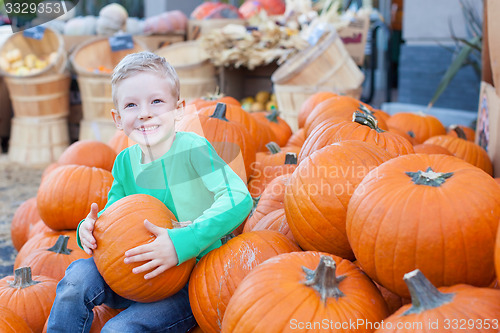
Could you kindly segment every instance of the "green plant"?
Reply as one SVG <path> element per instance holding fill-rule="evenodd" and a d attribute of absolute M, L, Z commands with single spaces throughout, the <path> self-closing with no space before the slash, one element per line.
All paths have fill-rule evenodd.
<path fill-rule="evenodd" d="M 461 69 L 469 65 L 473 67 L 479 78 L 481 75 L 481 63 L 482 41 L 483 37 L 482 28 L 482 20 L 476 9 L 478 3 L 469 1 L 459 0 L 465 18 L 466 28 L 471 37 L 467 39 L 456 37 L 456 36 L 450 23 L 450 27 L 452 38 L 455 42 L 455 48 L 448 48 L 454 54 L 452 62 L 443 76 L 428 106 L 431 107 L 448 87 L 451 81 Z M 484 0 L 480 1 L 484 4 Z"/>

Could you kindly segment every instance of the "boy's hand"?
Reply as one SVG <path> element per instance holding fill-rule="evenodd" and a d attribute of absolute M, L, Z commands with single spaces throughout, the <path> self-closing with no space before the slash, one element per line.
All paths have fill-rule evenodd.
<path fill-rule="evenodd" d="M 137 274 L 143 272 L 152 271 L 144 275 L 145 279 L 153 278 L 170 268 L 177 265 L 178 262 L 177 253 L 168 233 L 168 229 L 159 227 L 153 224 L 146 219 L 144 222 L 145 227 L 152 233 L 156 235 L 156 239 L 150 243 L 138 246 L 125 252 L 126 257 L 124 260 L 125 263 L 131 263 L 144 261 L 148 261 L 140 266 L 133 269 L 133 273 Z"/>
<path fill-rule="evenodd" d="M 82 247 L 87 254 L 92 255 L 94 249 L 97 247 L 95 238 L 93 237 L 93 233 L 95 222 L 97 218 L 98 209 L 98 205 L 96 203 L 92 203 L 91 208 L 89 213 L 84 221 L 80 226 L 79 231 L 79 235 Z"/>

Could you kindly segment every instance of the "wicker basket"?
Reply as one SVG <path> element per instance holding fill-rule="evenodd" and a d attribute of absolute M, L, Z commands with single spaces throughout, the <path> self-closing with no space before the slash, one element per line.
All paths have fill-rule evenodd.
<path fill-rule="evenodd" d="M 78 46 L 73 52 L 70 58 L 71 63 L 77 74 L 77 79 L 81 95 L 83 114 L 83 119 L 87 120 L 104 119 L 112 120 L 111 111 L 114 107 L 111 91 L 111 74 L 102 72 L 96 72 L 92 70 L 103 66 L 107 68 L 112 69 L 128 54 L 146 50 L 147 49 L 134 38 L 134 49 L 112 52 L 107 38 L 98 37 L 90 40 Z"/>
<path fill-rule="evenodd" d="M 209 61 L 207 56 L 197 41 L 187 41 L 173 44 L 156 50 L 155 53 L 163 57 L 175 68 L 180 80 L 180 92 L 181 98 L 188 100 L 200 97 L 208 93 L 212 93 L 216 90 L 217 84 L 217 79 L 215 71 L 215 66 Z"/>
<path fill-rule="evenodd" d="M 13 117 L 12 124 L 8 155 L 10 161 L 20 163 L 32 165 L 46 165 L 56 161 L 69 144 L 69 138 L 67 118 L 64 116 L 46 116 L 42 117 Z"/>
<path fill-rule="evenodd" d="M 5 71 L 0 66 L 0 75 L 7 77 L 13 77 L 26 79 L 44 75 L 57 74 L 61 74 L 66 70 L 67 64 L 67 54 L 65 50 L 63 38 L 60 34 L 53 30 L 46 28 L 42 39 L 38 40 L 31 38 L 24 37 L 22 33 L 16 33 L 11 35 L 0 47 L 0 56 L 4 56 L 8 52 L 14 49 L 19 49 L 22 55 L 33 54 L 39 58 L 47 58 L 51 53 L 56 52 L 56 58 L 43 69 L 34 73 L 21 76 L 14 75 Z"/>
<path fill-rule="evenodd" d="M 9 92 L 15 116 L 20 117 L 59 116 L 64 116 L 69 114 L 69 90 L 71 79 L 68 74 L 52 74 L 28 78 L 24 77 L 6 77 L 5 79 Z"/>
<path fill-rule="evenodd" d="M 362 72 L 354 62 L 346 50 L 342 42 L 336 33 L 329 33 L 321 38 L 317 44 L 298 53 L 283 64 L 271 76 L 278 103 L 278 107 L 281 111 L 281 116 L 287 121 L 294 131 L 298 129 L 297 116 L 303 102 L 314 93 L 321 91 L 330 91 L 359 98 L 364 77 Z"/>

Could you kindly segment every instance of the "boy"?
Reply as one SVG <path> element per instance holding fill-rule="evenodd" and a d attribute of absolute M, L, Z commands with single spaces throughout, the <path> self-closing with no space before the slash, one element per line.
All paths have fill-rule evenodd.
<path fill-rule="evenodd" d="M 122 151 L 116 158 L 112 173 L 115 178 L 104 210 L 114 202 L 127 195 L 141 193 L 152 195 L 164 203 L 186 227 L 175 229 L 166 229 L 158 227 L 145 220 L 144 226 L 156 236 L 155 241 L 126 251 L 125 263 L 145 262 L 132 271 L 136 274 L 144 274 L 146 280 L 154 277 L 172 267 L 195 257 L 200 257 L 220 245 L 220 238 L 235 229 L 246 217 L 251 210 L 252 200 L 244 183 L 217 154 L 207 140 L 193 133 L 175 131 L 175 122 L 181 118 L 184 102 L 179 100 L 179 81 L 174 69 L 161 57 L 149 52 L 141 52 L 126 56 L 116 67 L 112 76 L 112 92 L 116 110 L 111 111 L 117 128 L 123 131 L 137 144 Z M 49 317 L 48 332 L 89 332 L 93 317 L 92 308 L 103 303 L 114 308 L 127 308 L 104 325 L 102 332 L 184 332 L 196 325 L 189 304 L 187 285 L 175 295 L 160 301 L 151 303 L 139 303 L 123 298 L 112 291 L 99 274 L 92 258 L 75 261 L 69 266 L 64 277 L 58 285 L 56 298 Z M 86 219 L 81 222 L 77 231 L 79 245 L 90 255 L 97 246 L 92 233 L 98 215 L 98 207 L 94 202 Z"/>

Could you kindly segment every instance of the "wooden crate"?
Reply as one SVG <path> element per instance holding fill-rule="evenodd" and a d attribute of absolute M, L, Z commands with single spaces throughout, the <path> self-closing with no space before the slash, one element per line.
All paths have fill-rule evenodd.
<path fill-rule="evenodd" d="M 243 67 L 238 68 L 230 67 L 219 67 L 219 86 L 222 93 L 240 100 L 243 98 L 250 96 L 255 96 L 260 91 L 266 91 L 271 92 L 273 89 L 271 78 L 272 73 L 279 67 L 274 61 L 272 64 L 257 67 L 253 70 Z"/>

